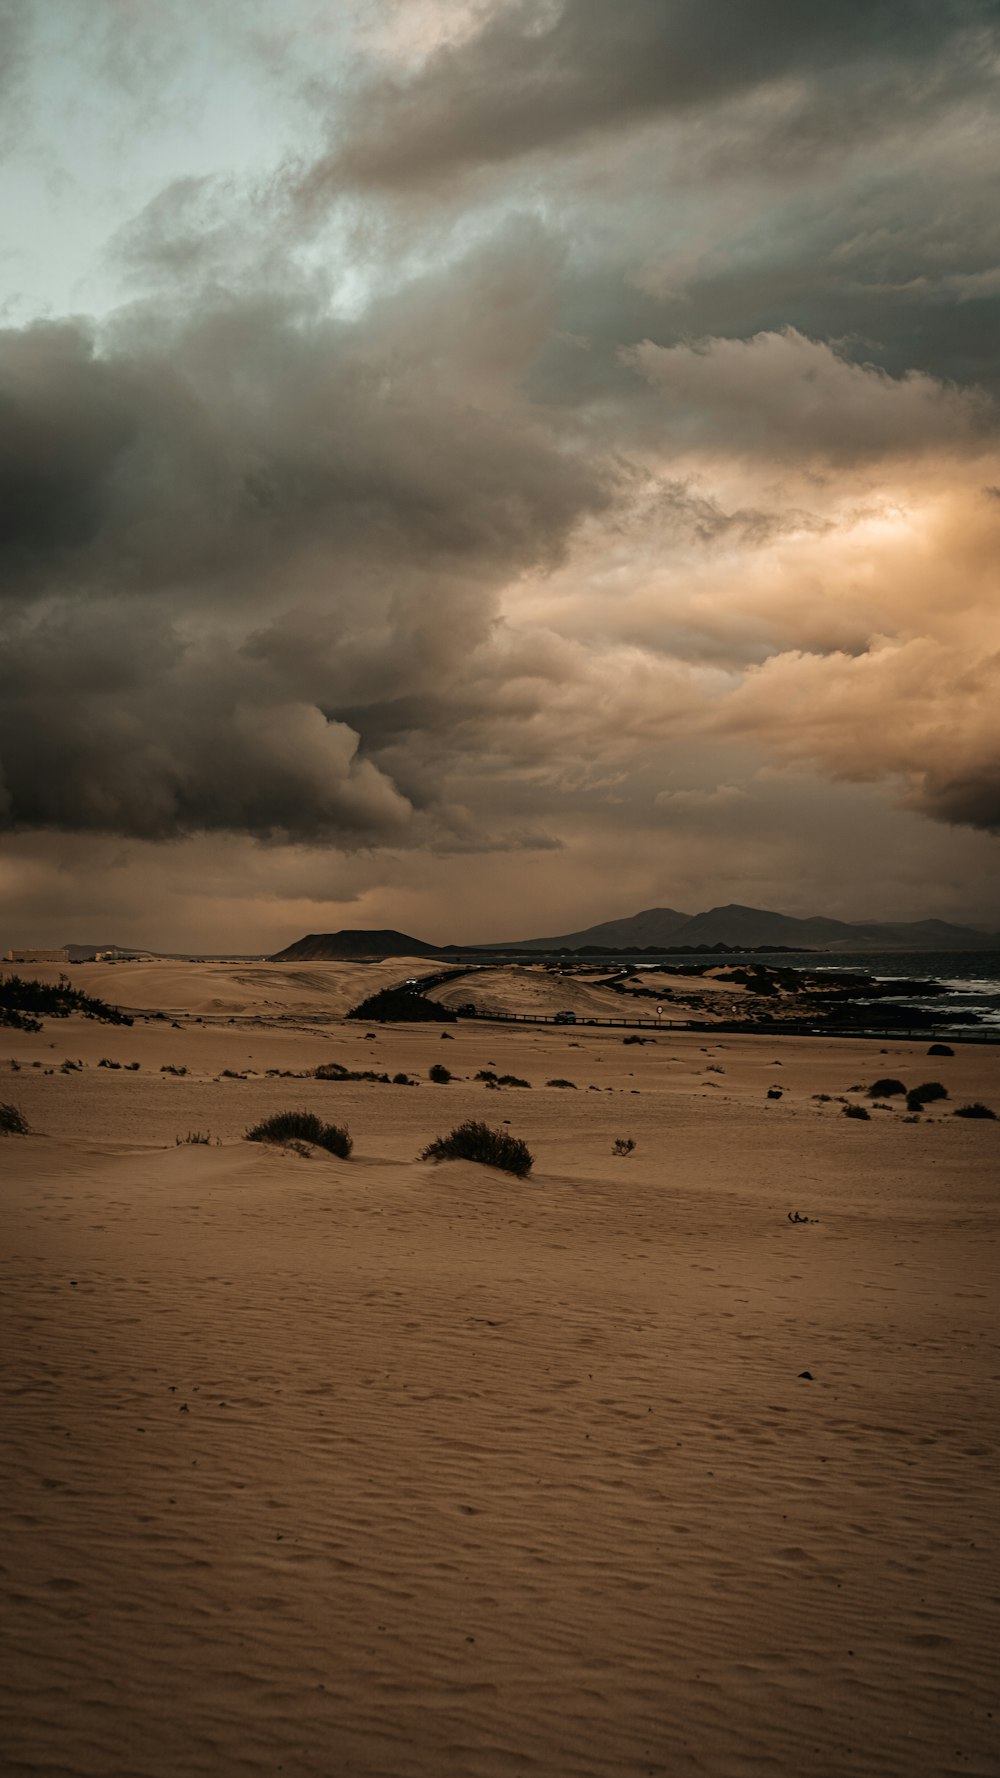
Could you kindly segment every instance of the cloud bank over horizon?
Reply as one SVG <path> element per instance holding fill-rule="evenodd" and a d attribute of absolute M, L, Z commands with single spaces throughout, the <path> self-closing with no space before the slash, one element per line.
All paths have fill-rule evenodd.
<path fill-rule="evenodd" d="M 0 24 L 20 74 L 0 94 L 9 198 L 25 219 L 0 334 L 0 914 L 11 943 L 86 938 L 271 949 L 304 927 L 386 924 L 456 939 L 571 929 L 644 905 L 744 901 L 855 918 L 939 915 L 1000 925 L 995 881 L 1000 820 L 1000 231 L 995 204 L 1000 8 L 985 1 L 733 9 L 681 0 L 417 0 L 328 8 L 256 0 L 235 20 L 215 0 L 162 21 L 98 0 L 86 40 L 68 0 L 39 13 L 8 0 Z M 31 236 L 31 202 L 45 186 L 53 235 Z"/>

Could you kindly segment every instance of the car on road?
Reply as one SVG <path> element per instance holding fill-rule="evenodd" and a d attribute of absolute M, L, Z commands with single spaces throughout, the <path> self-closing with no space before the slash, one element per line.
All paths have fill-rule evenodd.
<path fill-rule="evenodd" d="M 563 1010 L 556 1013 L 553 1020 L 554 1023 L 567 1024 L 572 1024 L 576 1023 L 576 1013 L 572 1010 Z"/>

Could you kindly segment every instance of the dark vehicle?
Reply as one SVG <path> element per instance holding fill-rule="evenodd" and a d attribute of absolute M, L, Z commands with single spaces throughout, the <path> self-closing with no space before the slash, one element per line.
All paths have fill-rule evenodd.
<path fill-rule="evenodd" d="M 575 1011 L 569 1010 L 564 1010 L 555 1014 L 552 1022 L 562 1024 L 576 1024 L 576 1015 Z"/>
<path fill-rule="evenodd" d="M 467 1017 L 473 1017 L 477 1016 L 477 1006 L 473 1003 L 465 1003 L 458 1006 L 456 1010 L 460 1016 Z"/>

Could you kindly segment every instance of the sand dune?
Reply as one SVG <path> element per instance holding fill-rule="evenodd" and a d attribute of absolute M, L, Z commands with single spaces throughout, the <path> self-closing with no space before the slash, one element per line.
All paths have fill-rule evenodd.
<path fill-rule="evenodd" d="M 929 1063 L 924 1046 L 670 1033 L 643 1047 L 597 1031 L 378 1028 L 299 1029 L 297 998 L 286 1023 L 105 1026 L 74 1020 L 0 1037 L 0 1097 L 21 1104 L 38 1134 L 0 1140 L 4 1239 L 3 1655 L 0 1680 L 7 1771 L 78 1778 L 273 1773 L 401 1778 L 564 1778 L 997 1773 L 996 1650 L 997 1129 L 939 1115 L 912 1126 L 893 1110 L 854 1123 L 832 1098 L 880 1073 L 946 1077 L 952 1097 L 1000 1101 L 997 1058 L 980 1048 Z M 529 1180 L 414 1159 L 427 1140 L 468 1114 L 509 1121 L 538 1157 Z M 354 1158 L 304 1157 L 239 1140 L 250 1119 L 294 1103 L 350 1123 Z M 419 1088 L 268 1077 L 329 1058 L 420 1078 Z M 178 1012 L 204 1005 L 204 966 L 169 966 Z M 283 992 L 255 967 L 242 970 L 247 1010 Z M 488 1064 L 534 1083 L 493 1092 L 472 1077 Z M 96 1066 L 101 1058 L 142 1060 L 136 1074 Z M 175 1145 L 191 1129 L 212 1130 L 210 1146 Z M 442 1059 L 457 1078 L 437 1087 L 426 1072 Z M 637 1141 L 626 1160 L 610 1152 L 619 1133 Z"/>

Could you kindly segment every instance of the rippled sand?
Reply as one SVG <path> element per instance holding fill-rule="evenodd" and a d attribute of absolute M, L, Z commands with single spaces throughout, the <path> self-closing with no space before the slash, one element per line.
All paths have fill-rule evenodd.
<path fill-rule="evenodd" d="M 644 1047 L 585 1030 L 377 1029 L 335 1023 L 369 972 L 242 970 L 242 984 L 196 965 L 112 970 L 116 998 L 171 1015 L 127 1029 L 53 1020 L 39 1036 L 0 1032 L 0 1098 L 21 1105 L 37 1134 L 0 1140 L 3 1192 L 2 1705 L 6 1771 L 76 1778 L 230 1778 L 250 1773 L 363 1778 L 558 1778 L 997 1774 L 995 1551 L 999 1124 L 954 1120 L 949 1107 L 975 1097 L 1000 1108 L 1000 1057 L 973 1047 L 940 1061 L 920 1046 L 666 1034 Z M 537 1154 L 530 1179 L 413 1159 L 425 1142 L 469 1114 L 509 1123 Z M 350 1162 L 253 1146 L 239 1139 L 248 1121 L 291 1104 L 349 1123 L 357 1146 Z M 944 1079 L 952 1096 L 939 1115 L 912 1126 L 894 1111 L 848 1121 L 834 1097 L 881 1074 Z M 419 1088 L 267 1077 L 330 1059 L 421 1079 Z M 496 1093 L 471 1077 L 487 1064 L 533 1082 Z M 443 1059 L 457 1079 L 435 1087 L 426 1072 Z M 637 1142 L 625 1160 L 610 1152 L 620 1134 Z M 136 1073 L 96 1065 L 139 1059 Z M 198 1129 L 210 1145 L 175 1144 Z"/>

